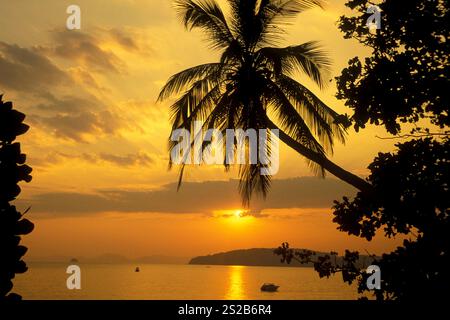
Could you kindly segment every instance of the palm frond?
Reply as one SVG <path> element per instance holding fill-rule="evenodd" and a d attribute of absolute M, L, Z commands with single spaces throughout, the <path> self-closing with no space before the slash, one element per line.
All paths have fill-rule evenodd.
<path fill-rule="evenodd" d="M 229 112 L 230 104 L 230 99 L 229 92 L 224 92 L 226 93 L 216 95 L 220 99 L 213 105 L 213 99 L 206 103 L 205 99 L 210 99 L 205 96 L 203 103 L 212 105 L 214 106 L 209 111 L 205 111 L 205 120 L 202 127 L 202 131 L 209 129 L 216 128 L 220 130 L 224 130 L 226 125 L 226 120 L 228 116 Z M 192 119 L 195 115 L 194 113 L 185 123 L 174 129 L 184 128 L 191 131 L 191 138 L 190 145 L 192 149 L 196 138 L 202 132 L 195 132 Z M 178 143 L 169 139 L 168 146 L 169 153 L 171 153 Z M 171 169 L 173 164 L 171 159 L 169 159 L 169 169 Z M 207 146 L 206 144 L 201 147 L 204 148 Z M 210 94 L 214 89 L 209 92 Z M 201 108 L 199 105 L 197 108 Z M 184 163 L 182 166 L 184 167 Z"/>
<path fill-rule="evenodd" d="M 282 129 L 295 140 L 316 153 L 324 154 L 324 150 L 320 143 L 316 139 L 303 119 L 286 95 L 284 93 L 275 83 L 268 81 L 267 84 L 268 90 L 266 98 L 273 109 L 279 121 L 279 123 Z"/>
<path fill-rule="evenodd" d="M 318 0 L 261 0 L 261 4 L 259 9 L 258 16 L 262 23 L 263 27 L 259 41 L 259 46 L 268 45 L 272 45 L 283 39 L 283 37 L 286 33 L 283 27 L 291 24 L 291 21 L 300 13 L 308 9 L 316 7 L 323 8 L 322 1 Z"/>
<path fill-rule="evenodd" d="M 243 206 L 248 207 L 251 201 L 252 195 L 255 191 L 258 193 L 262 194 L 263 198 L 266 198 L 269 189 L 271 185 L 271 176 L 267 175 L 261 175 L 261 170 L 264 166 L 259 163 L 257 164 L 249 164 L 241 165 L 239 171 L 239 176 L 240 180 L 238 186 L 239 192 L 243 201 Z"/>
<path fill-rule="evenodd" d="M 231 20 L 230 27 L 232 31 L 236 36 L 236 38 L 245 48 L 250 49 L 254 48 L 259 38 L 263 28 L 261 20 L 257 16 L 258 5 L 260 0 L 247 0 L 243 1 L 239 0 L 228 0 L 231 11 Z"/>
<path fill-rule="evenodd" d="M 242 46 L 239 41 L 235 40 L 234 40 L 223 52 L 220 59 L 221 64 L 225 64 L 232 68 L 235 68 L 235 64 L 239 64 L 244 61 L 243 60 L 243 55 L 244 51 Z"/>
<path fill-rule="evenodd" d="M 189 90 L 170 107 L 171 111 L 170 120 L 171 118 L 173 130 L 180 128 L 190 128 L 192 123 L 197 120 L 201 121 L 215 106 L 214 103 L 220 98 L 222 86 L 220 82 L 214 85 L 205 79 L 195 82 Z"/>
<path fill-rule="evenodd" d="M 180 72 L 170 77 L 168 81 L 161 90 L 157 101 L 161 101 L 166 99 L 172 95 L 177 94 L 189 87 L 196 81 L 201 79 L 208 78 L 212 81 L 219 81 L 222 71 L 223 65 L 220 63 L 207 63 L 209 64 L 204 64 L 193 67 Z"/>
<path fill-rule="evenodd" d="M 203 29 L 206 33 L 213 49 L 218 49 L 227 47 L 234 39 L 233 35 L 229 28 L 225 17 L 219 5 L 213 0 L 177 0 L 175 3 L 176 8 L 186 28 L 190 30 L 197 28 Z"/>
<path fill-rule="evenodd" d="M 308 89 L 304 86 L 288 76 L 282 75 L 275 80 L 275 82 L 284 93 L 305 121 L 309 127 L 319 139 L 319 140 L 326 151 L 333 152 L 334 139 L 338 138 L 338 142 L 345 143 L 346 134 L 346 130 L 339 122 L 340 115 L 330 108 Z"/>
<path fill-rule="evenodd" d="M 259 50 L 257 54 L 258 58 L 266 61 L 269 67 L 278 75 L 284 74 L 288 75 L 298 71 L 302 71 L 307 75 L 321 88 L 325 86 L 327 74 L 328 74 L 331 66 L 331 63 L 325 52 L 321 50 L 317 42 L 313 41 L 296 46 L 291 46 L 283 48 L 266 47 Z"/>
<path fill-rule="evenodd" d="M 312 170 L 314 174 L 321 177 L 325 177 L 326 176 L 326 172 L 324 167 L 323 166 L 307 157 L 304 157 L 305 160 L 310 169 Z M 269 125 L 270 129 L 280 130 L 280 134 L 284 134 L 290 137 L 288 138 L 294 140 L 291 136 L 284 132 L 282 128 L 278 127 L 273 121 L 266 116 L 267 118 L 267 122 Z M 315 153 L 320 156 L 322 155 L 323 157 L 323 153 L 318 153 L 311 150 L 314 154 Z"/>

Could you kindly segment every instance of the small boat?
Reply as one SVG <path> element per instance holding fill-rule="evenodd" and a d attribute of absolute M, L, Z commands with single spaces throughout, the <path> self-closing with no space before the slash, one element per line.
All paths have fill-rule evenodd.
<path fill-rule="evenodd" d="M 261 286 L 261 291 L 268 292 L 276 292 L 278 290 L 279 286 L 276 285 L 271 283 L 266 283 Z"/>
<path fill-rule="evenodd" d="M 136 267 L 135 270 L 135 272 L 140 272 L 140 271 L 139 267 Z"/>

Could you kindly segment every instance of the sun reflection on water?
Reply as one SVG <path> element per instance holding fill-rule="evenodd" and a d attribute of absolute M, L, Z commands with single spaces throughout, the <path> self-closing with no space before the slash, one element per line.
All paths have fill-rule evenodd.
<path fill-rule="evenodd" d="M 229 266 L 229 283 L 227 292 L 225 296 L 225 300 L 242 300 L 246 299 L 246 296 L 244 288 L 243 276 L 243 272 L 245 268 L 244 266 Z"/>

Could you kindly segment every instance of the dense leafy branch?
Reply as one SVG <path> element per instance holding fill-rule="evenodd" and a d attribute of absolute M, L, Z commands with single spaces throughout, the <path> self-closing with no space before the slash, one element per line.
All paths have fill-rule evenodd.
<path fill-rule="evenodd" d="M 450 84 L 448 76 L 450 72 L 450 32 L 448 26 L 450 15 L 448 0 L 385 0 L 377 2 L 382 11 L 382 28 L 374 34 L 368 32 L 366 25 L 367 17 L 366 8 L 371 2 L 363 0 L 348 1 L 347 6 L 357 13 L 353 16 L 341 16 L 339 26 L 346 38 L 356 39 L 372 49 L 372 55 L 364 60 L 357 57 L 350 60 L 348 66 L 337 79 L 338 89 L 338 98 L 345 100 L 345 104 L 354 111 L 352 118 L 356 130 L 363 128 L 369 123 L 383 126 L 392 134 L 397 134 L 401 131 L 400 123 L 415 123 L 421 119 L 428 118 L 434 124 L 442 128 L 450 124 L 450 103 L 448 91 Z"/>
<path fill-rule="evenodd" d="M 407 239 L 396 250 L 376 258 L 373 262 L 381 268 L 382 288 L 372 292 L 378 300 L 443 300 L 450 288 L 450 200 L 449 194 L 450 168 L 449 115 L 450 33 L 448 21 L 450 9 L 448 0 L 382 0 L 375 2 L 382 9 L 382 29 L 373 34 L 366 28 L 366 6 L 372 3 L 366 0 L 350 0 L 346 4 L 356 15 L 340 17 L 340 27 L 346 38 L 353 38 L 372 49 L 372 55 L 363 61 L 357 57 L 350 60 L 348 65 L 337 79 L 338 91 L 337 97 L 343 100 L 354 112 L 350 119 L 357 131 L 369 124 L 382 125 L 392 134 L 397 136 L 388 139 L 417 138 L 397 145 L 397 151 L 390 153 L 380 153 L 369 166 L 370 174 L 367 180 L 372 186 L 372 193 L 359 192 L 353 199 L 346 197 L 334 203 L 334 220 L 340 231 L 370 241 L 379 233 L 384 233 L 385 237 L 392 238 L 400 235 Z M 344 262 L 339 267 L 330 263 L 330 258 L 316 259 L 313 264 L 321 276 L 329 276 L 338 272 L 343 272 L 345 282 L 357 281 L 360 294 L 368 290 L 364 280 L 365 273 L 352 263 L 357 252 L 345 251 Z M 311 261 L 308 256 L 293 253 L 286 244 L 276 251 L 287 261 L 294 258 L 304 262 Z M 400 134 L 400 123 L 410 122 L 415 126 L 410 134 Z M 428 120 L 442 130 L 434 132 L 429 128 L 421 128 L 419 124 Z"/>
<path fill-rule="evenodd" d="M 20 181 L 31 182 L 31 168 L 25 164 L 26 156 L 21 153 L 20 144 L 15 141 L 16 137 L 27 132 L 29 128 L 24 122 L 25 115 L 13 109 L 12 102 L 2 102 L 2 95 L 0 95 L 0 253 L 1 257 L 0 270 L 0 300 L 5 298 L 16 299 L 20 298 L 18 294 L 9 293 L 12 289 L 13 285 L 12 280 L 18 274 L 26 272 L 27 267 L 22 258 L 28 250 L 25 246 L 20 245 L 21 235 L 25 235 L 30 233 L 34 227 L 33 223 L 23 217 L 28 210 L 21 214 L 15 206 L 10 204 L 19 194 L 21 190 L 18 184 Z"/>

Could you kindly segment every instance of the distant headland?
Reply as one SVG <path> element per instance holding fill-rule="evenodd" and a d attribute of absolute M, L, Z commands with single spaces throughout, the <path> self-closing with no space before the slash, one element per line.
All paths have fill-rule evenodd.
<path fill-rule="evenodd" d="M 230 265 L 253 266 L 265 266 L 288 267 L 313 267 L 313 263 L 305 264 L 301 264 L 297 261 L 292 261 L 291 264 L 281 263 L 281 257 L 274 254 L 274 248 L 254 248 L 252 249 L 246 249 L 236 250 L 203 256 L 194 257 L 188 263 L 192 265 Z M 371 257 L 362 255 L 364 256 L 360 256 L 360 263 L 363 265 L 370 265 Z M 315 252 L 318 257 L 328 253 L 323 252 Z M 340 256 L 336 258 L 336 262 L 339 263 L 343 260 Z M 305 249 L 296 249 L 296 251 L 307 250 Z"/>

